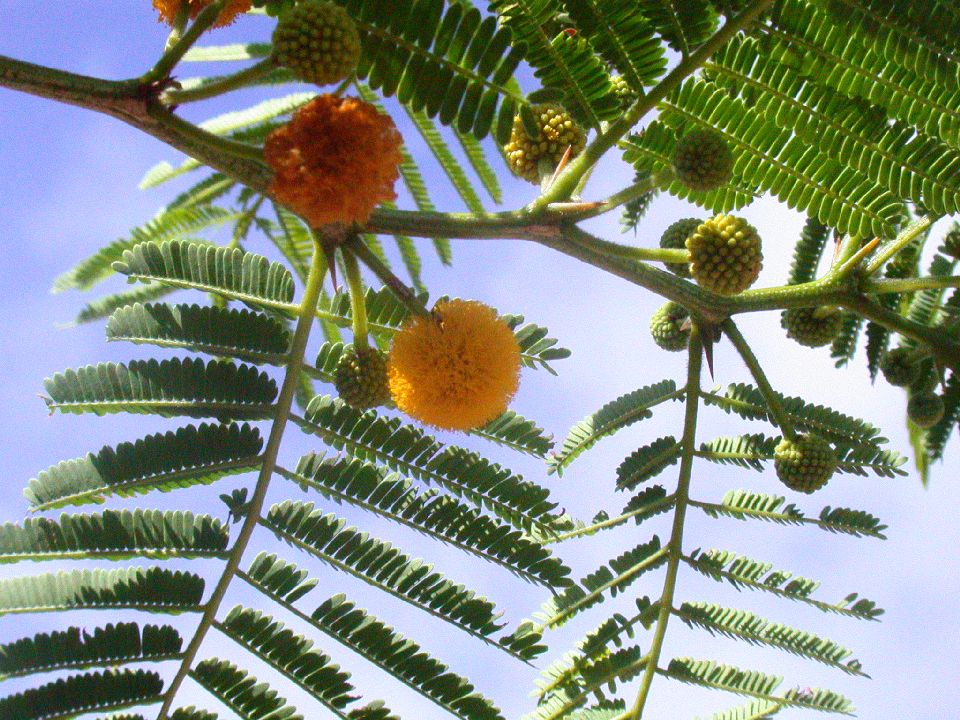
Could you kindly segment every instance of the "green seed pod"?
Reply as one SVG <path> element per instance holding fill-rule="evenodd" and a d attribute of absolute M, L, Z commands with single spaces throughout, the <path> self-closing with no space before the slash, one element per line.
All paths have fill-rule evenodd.
<path fill-rule="evenodd" d="M 273 59 L 277 64 L 287 68 L 300 80 L 322 86 L 342 81 L 354 72 L 359 61 L 361 48 L 358 30 L 354 22 L 344 9 L 332 2 L 325 0 L 306 0 L 282 13 L 273 35 Z"/>
<path fill-rule="evenodd" d="M 580 154 L 586 143 L 586 134 L 567 112 L 557 105 L 545 104 L 532 107 L 541 133 L 538 141 L 530 137 L 519 114 L 514 120 L 510 141 L 503 148 L 511 169 L 513 173 L 533 183 L 540 183 L 539 161 L 545 157 L 555 167 L 563 157 L 568 147 L 571 147 L 571 158 Z"/>
<path fill-rule="evenodd" d="M 733 157 L 728 145 L 721 134 L 711 129 L 695 129 L 685 135 L 678 141 L 673 158 L 673 166 L 678 179 L 687 187 L 693 190 L 706 191 L 715 189 L 729 182 L 732 176 Z"/>
<path fill-rule="evenodd" d="M 728 215 L 719 215 L 700 224 L 686 240 L 686 246 L 690 253 L 690 273 L 699 285 L 718 294 L 731 295 L 741 292 L 750 286 L 757 278 L 762 266 L 761 241 L 755 229 L 743 219 Z"/>
<path fill-rule="evenodd" d="M 907 347 L 899 347 L 887 351 L 880 360 L 880 369 L 887 382 L 892 385 L 902 387 L 909 386 L 918 379 L 921 369 L 914 352 Z"/>
<path fill-rule="evenodd" d="M 650 332 L 656 344 L 662 349 L 673 352 L 678 352 L 687 348 L 690 332 L 690 327 L 682 328 L 689 315 L 685 308 L 675 302 L 669 301 L 659 308 L 650 319 Z"/>
<path fill-rule="evenodd" d="M 944 416 L 945 408 L 942 398 L 933 392 L 915 394 L 910 397 L 907 406 L 907 416 L 917 426 L 921 428 L 929 428 L 937 424 Z"/>
<path fill-rule="evenodd" d="M 702 221 L 695 218 L 683 218 L 671 224 L 661 236 L 659 244 L 662 249 L 686 249 L 686 239 L 698 228 Z M 691 277 L 688 263 L 665 263 L 666 267 L 672 272 L 680 277 L 687 278 Z"/>
<path fill-rule="evenodd" d="M 809 347 L 820 347 L 830 344 L 839 332 L 841 328 L 843 320 L 841 312 L 838 308 L 831 306 L 820 306 L 811 308 L 795 308 L 784 311 L 781 317 L 781 324 L 787 332 L 787 336 L 802 345 Z"/>
<path fill-rule="evenodd" d="M 774 455 L 775 467 L 778 478 L 790 489 L 809 494 L 825 486 L 837 468 L 837 456 L 831 446 L 823 439 L 814 435 L 800 435 L 792 441 L 785 438 L 776 446 Z"/>
<path fill-rule="evenodd" d="M 388 381 L 387 362 L 383 353 L 372 347 L 358 349 L 354 348 L 346 349 L 337 364 L 334 375 L 334 385 L 341 399 L 355 409 L 365 409 L 383 405 L 390 400 Z"/>

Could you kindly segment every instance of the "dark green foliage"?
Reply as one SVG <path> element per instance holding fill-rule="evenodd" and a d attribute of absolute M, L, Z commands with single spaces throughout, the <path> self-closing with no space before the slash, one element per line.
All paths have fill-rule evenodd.
<path fill-rule="evenodd" d="M 350 503 L 408 526 L 418 531 L 498 564 L 527 580 L 550 586 L 564 586 L 569 584 L 569 569 L 547 549 L 524 534 L 483 514 L 450 496 L 418 491 L 413 483 L 395 474 L 388 474 L 371 464 L 356 460 L 329 460 L 320 455 L 311 454 L 301 458 L 294 473 L 284 472 L 290 479 L 337 501 Z"/>
<path fill-rule="evenodd" d="M 167 659 L 178 656 L 183 642 L 176 629 L 170 626 L 145 625 L 142 629 L 135 623 L 117 623 L 95 628 L 92 632 L 76 627 L 71 627 L 64 631 L 42 633 L 3 644 L 0 648 L 0 679 L 59 669 L 76 669 L 100 666 L 112 666 L 124 663 Z"/>
<path fill-rule="evenodd" d="M 327 707 L 339 711 L 356 699 L 351 693 L 354 688 L 349 682 L 349 675 L 332 662 L 330 657 L 312 647 L 312 642 L 286 628 L 283 624 L 260 612 L 237 606 L 232 609 L 218 626 L 226 635 L 243 647 L 249 650 L 309 693 Z"/>
<path fill-rule="evenodd" d="M 494 720 L 501 717 L 499 710 L 486 698 L 479 694 L 469 682 L 426 653 L 414 641 L 405 638 L 373 616 L 356 606 L 342 595 L 337 595 L 323 602 L 310 616 L 317 627 L 381 667 L 389 671 L 403 682 L 435 702 L 439 707 L 468 720 Z"/>
<path fill-rule="evenodd" d="M 264 419 L 270 416 L 277 389 L 275 381 L 254 367 L 217 360 L 203 361 L 191 358 L 161 360 L 134 360 L 127 364 L 105 363 L 57 373 L 43 382 L 50 397 L 44 399 L 51 411 L 79 414 L 89 412 L 99 415 L 121 412 L 193 417 L 232 417 L 250 419 Z"/>
<path fill-rule="evenodd" d="M 546 533 L 561 520 L 550 512 L 557 506 L 548 501 L 548 491 L 473 453 L 455 446 L 444 446 L 418 428 L 404 424 L 396 418 L 379 417 L 369 413 L 362 413 L 328 397 L 316 397 L 305 412 L 303 428 L 322 438 L 330 445 L 360 459 L 378 462 L 395 471 L 430 484 L 434 484 L 490 510 L 519 529 L 529 532 L 536 529 Z"/>
<path fill-rule="evenodd" d="M 523 56 L 523 47 L 512 47 L 510 29 L 498 28 L 495 18 L 483 18 L 477 9 L 457 3 L 447 8 L 435 0 L 374 1 L 338 0 L 354 19 L 360 32 L 362 52 L 356 75 L 387 97 L 395 95 L 405 105 L 479 138 L 486 136 L 493 127 L 500 127 L 500 119 L 513 116 L 518 105 L 525 102 L 521 96 L 511 91 L 508 83 Z"/>
<path fill-rule="evenodd" d="M 138 556 L 181 557 L 221 556 L 227 547 L 228 531 L 219 521 L 207 515 L 197 516 L 189 512 L 137 510 L 133 511 L 108 511 L 92 515 L 61 515 L 59 522 L 45 518 L 31 518 L 18 525 L 7 523 L 0 527 L 0 563 L 27 560 L 61 559 L 80 556 L 119 559 Z"/>
<path fill-rule="evenodd" d="M 0 699 L 0 717 L 21 720 L 40 720 L 46 718 L 68 717 L 89 712 L 114 710 L 155 701 L 163 688 L 163 682 L 157 673 L 140 670 L 136 671 L 123 670 L 70 676 L 21 693 Z"/>
<path fill-rule="evenodd" d="M 284 540 L 310 553 L 334 567 L 354 575 L 383 590 L 478 637 L 492 642 L 491 636 L 504 628 L 498 622 L 493 603 L 463 586 L 447 579 L 422 560 L 411 558 L 392 545 L 346 525 L 345 521 L 331 514 L 324 514 L 309 504 L 286 501 L 272 507 L 261 522 Z M 512 651 L 508 644 L 504 649 Z"/>
<path fill-rule="evenodd" d="M 123 253 L 122 260 L 114 263 L 114 270 L 134 280 L 160 282 L 171 286 L 213 292 L 232 299 L 237 299 L 255 307 L 273 308 L 291 302 L 294 292 L 292 275 L 282 264 L 268 261 L 265 257 L 236 249 L 222 248 L 204 244 L 179 241 L 170 241 L 165 243 L 149 242 L 141 243 Z"/>
<path fill-rule="evenodd" d="M 148 492 L 154 489 L 167 490 L 199 483 L 208 484 L 223 476 L 256 468 L 263 443 L 258 430 L 246 424 L 216 425 L 202 424 L 198 426 L 189 425 L 163 434 L 149 435 L 132 443 L 121 443 L 115 449 L 105 445 L 98 453 L 60 463 L 38 474 L 36 479 L 31 480 L 24 494 L 35 509 L 47 509 L 72 504 L 99 502 L 111 494 L 125 496 Z"/>
<path fill-rule="evenodd" d="M 654 536 L 652 540 L 637 546 L 610 560 L 608 565 L 601 566 L 558 595 L 544 603 L 534 617 L 543 628 L 555 628 L 565 623 L 575 615 L 603 601 L 605 591 L 609 591 L 612 597 L 624 591 L 644 573 L 654 569 L 665 562 L 666 558 L 658 538 Z"/>
<path fill-rule="evenodd" d="M 135 567 L 116 570 L 87 570 L 11 578 L 0 581 L 0 614 L 31 612 L 55 612 L 71 609 L 94 608 L 137 609 L 151 612 L 174 613 L 197 610 L 203 594 L 204 582 L 198 575 L 158 568 L 144 568 Z"/>
<path fill-rule="evenodd" d="M 621 463 L 617 470 L 617 481 L 616 486 L 618 490 L 632 490 L 642 483 L 658 475 L 668 467 L 675 464 L 680 457 L 681 447 L 674 437 L 668 436 L 657 440 L 636 450 Z"/>
<path fill-rule="evenodd" d="M 302 716 L 271 688 L 266 683 L 258 683 L 254 677 L 230 662 L 217 659 L 208 659 L 202 661 L 190 671 L 191 677 L 234 712 L 246 720 L 269 717 L 278 720 L 305 720 Z"/>
<path fill-rule="evenodd" d="M 823 224 L 813 217 L 808 217 L 795 247 L 788 280 L 788 284 L 793 285 L 813 281 L 816 277 L 816 272 L 824 250 L 831 233 L 830 228 Z"/>
<path fill-rule="evenodd" d="M 239 310 L 193 305 L 142 304 L 136 303 L 117 310 L 111 315 L 106 328 L 107 339 L 111 341 L 124 340 L 140 344 L 145 343 L 167 347 L 183 348 L 212 355 L 229 356 L 256 363 L 278 364 L 283 362 L 290 340 L 290 333 L 278 319 L 244 309 Z"/>
<path fill-rule="evenodd" d="M 612 401 L 571 428 L 559 451 L 547 460 L 549 471 L 562 475 L 564 469 L 578 456 L 603 438 L 612 434 L 641 420 L 652 417 L 651 408 L 668 400 L 678 399 L 679 395 L 675 381 L 665 380 L 658 383 L 635 390 Z"/>

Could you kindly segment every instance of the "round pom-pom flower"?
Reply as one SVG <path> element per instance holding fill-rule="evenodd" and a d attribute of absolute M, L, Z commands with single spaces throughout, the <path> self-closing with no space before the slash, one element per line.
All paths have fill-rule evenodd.
<path fill-rule="evenodd" d="M 787 332 L 787 337 L 806 347 L 820 347 L 830 344 L 840 331 L 843 321 L 843 316 L 838 308 L 831 306 L 818 306 L 820 307 L 794 308 L 784 311 L 781 318 L 781 325 Z"/>
<path fill-rule="evenodd" d="M 732 295 L 743 291 L 757 279 L 762 266 L 761 241 L 755 229 L 744 219 L 728 215 L 718 215 L 700 224 L 686 240 L 686 246 L 690 253 L 690 273 L 700 286 L 722 295 Z"/>
<path fill-rule="evenodd" d="M 943 418 L 945 411 L 945 406 L 941 397 L 931 392 L 913 394 L 908 400 L 907 409 L 908 418 L 918 427 L 926 429 L 935 425 Z"/>
<path fill-rule="evenodd" d="M 675 302 L 669 301 L 659 308 L 650 319 L 650 332 L 656 344 L 662 349 L 673 352 L 678 352 L 687 348 L 691 330 L 689 326 L 683 327 L 689 316 L 687 310 Z"/>
<path fill-rule="evenodd" d="M 683 218 L 671 224 L 662 235 L 659 242 L 660 247 L 666 249 L 686 249 L 686 239 L 701 225 L 701 220 L 694 218 Z M 666 267 L 672 272 L 680 277 L 691 278 L 688 263 L 665 263 Z"/>
<path fill-rule="evenodd" d="M 189 8 L 191 20 L 196 18 L 204 8 L 212 4 L 213 0 L 153 0 L 153 6 L 160 14 L 159 20 L 172 26 L 177 15 L 185 7 Z M 214 26 L 221 27 L 232 24 L 238 15 L 248 12 L 252 5 L 252 0 L 230 0 L 220 14 Z"/>
<path fill-rule="evenodd" d="M 887 351 L 882 357 L 880 363 L 880 370 L 887 382 L 892 385 L 902 387 L 909 386 L 917 380 L 922 370 L 913 351 L 905 347 L 898 347 Z"/>
<path fill-rule="evenodd" d="M 378 349 L 373 347 L 364 348 L 351 348 L 345 351 L 337 363 L 334 374 L 334 385 L 341 399 L 355 409 L 365 409 L 383 405 L 391 399 L 388 383 L 386 356 Z"/>
<path fill-rule="evenodd" d="M 401 137 L 392 120 L 370 104 L 354 98 L 342 98 L 328 94 L 317 97 L 299 109 L 289 123 L 275 130 L 266 138 L 263 157 L 275 172 L 269 191 L 272 196 L 305 218 L 315 227 L 336 222 L 347 224 L 366 221 L 378 203 L 395 200 L 394 185 L 399 175 Z"/>
<path fill-rule="evenodd" d="M 677 178 L 687 187 L 694 190 L 703 191 L 713 190 L 727 183 L 732 176 L 733 157 L 728 145 L 721 134 L 711 129 L 696 129 L 683 136 L 677 143 L 673 160 L 673 165 Z"/>
<path fill-rule="evenodd" d="M 774 455 L 775 467 L 778 478 L 789 488 L 796 491 L 809 494 L 825 486 L 837 468 L 837 455 L 827 441 L 815 435 L 799 435 L 793 440 L 784 439 L 776 446 Z"/>
<path fill-rule="evenodd" d="M 288 10 L 282 14 L 273 35 L 273 58 L 276 63 L 291 70 L 298 79 L 318 85 L 326 85 L 344 80 L 354 72 L 360 57 L 360 39 L 356 25 L 347 12 L 339 6 L 327 0 L 307 0 Z"/>
<path fill-rule="evenodd" d="M 510 327 L 492 309 L 478 301 L 454 300 L 438 302 L 431 317 L 418 316 L 407 320 L 395 336 L 388 360 L 389 387 L 395 403 L 400 410 L 423 423 L 440 429 L 464 431 L 482 426 L 504 412 L 519 386 L 520 348 Z"/>
<path fill-rule="evenodd" d="M 534 139 L 530 137 L 520 116 L 515 117 L 510 140 L 503 148 L 512 172 L 533 183 L 540 183 L 539 161 L 544 158 L 550 161 L 551 167 L 555 167 L 563 157 L 568 147 L 571 147 L 571 158 L 580 154 L 586 144 L 586 134 L 567 112 L 557 105 L 545 104 L 532 107 L 540 132 L 540 139 Z"/>

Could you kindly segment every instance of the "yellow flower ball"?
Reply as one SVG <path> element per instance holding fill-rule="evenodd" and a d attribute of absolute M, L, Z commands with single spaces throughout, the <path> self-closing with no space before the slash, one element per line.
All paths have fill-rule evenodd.
<path fill-rule="evenodd" d="M 400 410 L 423 423 L 440 429 L 464 431 L 480 427 L 502 414 L 518 389 L 520 369 L 520 348 L 510 327 L 488 306 L 476 301 L 453 300 L 437 303 L 432 317 L 414 317 L 406 321 L 395 337 L 389 356 L 389 386 L 393 399 Z"/>

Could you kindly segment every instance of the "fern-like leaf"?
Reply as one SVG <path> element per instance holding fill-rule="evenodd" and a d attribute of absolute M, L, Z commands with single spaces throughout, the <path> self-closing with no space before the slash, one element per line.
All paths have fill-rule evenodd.
<path fill-rule="evenodd" d="M 232 663 L 216 659 L 205 659 L 190 671 L 190 676 L 237 715 L 245 720 L 257 720 L 268 717 L 272 720 L 305 720 L 302 716 L 271 688 L 265 683 L 258 683 L 256 679 Z"/>
<path fill-rule="evenodd" d="M 656 476 L 668 467 L 676 463 L 680 456 L 681 446 L 674 437 L 668 436 L 659 439 L 634 451 L 620 465 L 617 470 L 617 479 L 616 486 L 618 490 L 633 490 L 639 485 Z"/>
<path fill-rule="evenodd" d="M 236 605 L 223 620 L 216 622 L 216 627 L 246 650 L 254 654 L 283 676 L 303 689 L 325 706 L 338 713 L 357 698 L 351 694 L 354 689 L 349 680 L 349 673 L 344 672 L 325 654 L 312 648 L 313 643 L 287 628 L 283 624 L 264 614 Z"/>
<path fill-rule="evenodd" d="M 553 628 L 561 626 L 577 614 L 603 601 L 605 592 L 615 596 L 623 591 L 643 574 L 666 562 L 666 553 L 660 544 L 659 538 L 655 536 L 652 540 L 640 544 L 609 561 L 609 567 L 605 565 L 585 576 L 578 584 L 570 586 L 562 593 L 545 602 L 534 616 L 543 628 Z"/>
<path fill-rule="evenodd" d="M 128 341 L 140 344 L 147 343 L 164 347 L 182 348 L 213 355 L 233 357 L 256 363 L 283 364 L 290 340 L 290 332 L 275 318 L 244 309 L 238 310 L 216 307 L 203 307 L 196 305 L 141 304 L 137 303 L 115 311 L 108 321 L 106 332 L 108 341 Z"/>
<path fill-rule="evenodd" d="M 0 581 L 0 615 L 14 613 L 59 612 L 71 609 L 135 609 L 149 612 L 172 613 L 199 611 L 204 587 L 204 580 L 198 575 L 155 568 L 134 567 L 108 571 L 97 569 L 12 578 Z"/>
<path fill-rule="evenodd" d="M 94 628 L 92 632 L 76 627 L 26 637 L 0 645 L 0 679 L 67 669 L 85 669 L 95 667 L 111 667 L 134 662 L 157 662 L 179 658 L 183 641 L 176 628 L 169 626 L 146 625 L 141 628 L 135 623 L 117 623 Z"/>
<path fill-rule="evenodd" d="M 381 417 L 371 412 L 362 413 L 337 400 L 324 396 L 313 399 L 300 423 L 304 430 L 316 434 L 332 446 L 360 459 L 381 463 L 399 473 L 442 487 L 458 497 L 466 498 L 480 506 L 486 507 L 518 529 L 528 532 L 538 529 L 545 533 L 551 533 L 551 527 L 559 522 L 558 516 L 549 514 L 556 506 L 548 501 L 548 491 L 473 453 L 455 446 L 444 446 L 418 428 L 401 423 L 398 419 Z"/>
<path fill-rule="evenodd" d="M 126 559 L 139 556 L 161 558 L 184 557 L 222 557 L 229 539 L 227 530 L 220 521 L 210 516 L 178 511 L 154 511 L 139 509 L 131 512 L 110 510 L 92 515 L 61 515 L 59 521 L 43 518 L 29 518 L 21 525 L 7 523 L 0 527 L 0 564 L 26 560 L 50 560 L 84 558 Z"/>
<path fill-rule="evenodd" d="M 651 408 L 669 400 L 677 399 L 682 394 L 677 391 L 676 383 L 671 380 L 664 380 L 656 384 L 643 387 L 622 396 L 607 404 L 572 427 L 564 441 L 560 450 L 548 459 L 548 471 L 560 474 L 573 460 L 600 440 L 638 421 L 652 417 Z"/>
<path fill-rule="evenodd" d="M 839 669 L 849 674 L 864 676 L 860 662 L 849 658 L 851 651 L 830 640 L 821 638 L 811 633 L 768 621 L 749 612 L 722 607 L 716 604 L 700 602 L 685 602 L 673 612 L 688 625 L 700 627 L 711 633 L 745 641 L 752 644 L 774 647 Z"/>
<path fill-rule="evenodd" d="M 412 605 L 461 629 L 477 638 L 496 645 L 491 636 L 504 628 L 498 622 L 493 603 L 477 595 L 471 590 L 446 578 L 421 560 L 411 558 L 392 545 L 347 526 L 344 521 L 331 514 L 324 514 L 311 504 L 285 501 L 272 507 L 261 523 L 285 541 L 311 554 L 335 568 L 348 573 Z M 502 649 L 517 654 L 510 646 L 501 644 Z"/>
<path fill-rule="evenodd" d="M 0 717 L 21 720 L 65 720 L 90 712 L 118 710 L 159 701 L 163 685 L 162 679 L 156 672 L 122 670 L 73 675 L 42 686 L 0 699 Z"/>
<path fill-rule="evenodd" d="M 356 460 L 327 460 L 321 455 L 310 454 L 301 458 L 294 473 L 281 470 L 281 474 L 304 487 L 311 488 L 336 501 L 350 503 L 502 566 L 526 580 L 550 586 L 569 585 L 569 569 L 543 546 L 517 531 L 446 495 L 419 492 L 410 481 L 395 474 L 388 474 L 371 464 Z"/>
<path fill-rule="evenodd" d="M 131 231 L 130 236 L 111 243 L 57 278 L 53 286 L 55 293 L 69 289 L 87 290 L 113 274 L 112 264 L 122 259 L 123 253 L 141 243 L 150 241 L 157 242 L 187 238 L 200 231 L 214 228 L 238 219 L 240 215 L 235 211 L 213 206 L 192 207 L 168 209 L 146 224 Z"/>
<path fill-rule="evenodd" d="M 277 391 L 275 380 L 251 366 L 234 364 L 226 361 L 212 360 L 205 364 L 198 358 L 136 361 L 127 364 L 103 363 L 58 373 L 43 382 L 50 397 L 43 398 L 51 412 L 78 414 L 89 412 L 100 415 L 122 412 L 144 414 L 155 414 L 165 417 L 175 416 L 259 419 L 270 418 Z"/>
<path fill-rule="evenodd" d="M 164 434 L 149 435 L 133 443 L 123 443 L 114 448 L 105 445 L 97 454 L 62 462 L 42 472 L 30 482 L 24 493 L 34 510 L 45 510 L 68 505 L 102 501 L 109 495 L 130 496 L 156 489 L 169 490 L 199 483 L 208 484 L 224 476 L 253 469 L 259 464 L 259 455 L 263 442 L 258 430 L 247 425 L 203 425 L 186 426 Z"/>
<path fill-rule="evenodd" d="M 718 581 L 726 580 L 738 589 L 760 590 L 809 605 L 824 612 L 839 614 L 873 621 L 884 612 L 874 602 L 853 593 L 837 603 L 829 603 L 813 598 L 812 595 L 819 586 L 819 582 L 798 576 L 786 571 L 774 569 L 771 564 L 758 561 L 724 550 L 712 550 L 705 552 L 697 550 L 683 558 L 688 565 L 699 572 Z"/>
<path fill-rule="evenodd" d="M 853 707 L 849 700 L 831 691 L 821 690 L 809 694 L 794 690 L 789 690 L 781 695 L 773 695 L 777 688 L 782 683 L 782 678 L 755 671 L 742 670 L 735 667 L 705 660 L 695 660 L 691 658 L 674 658 L 666 669 L 662 671 L 665 676 L 687 683 L 747 696 L 791 706 L 849 715 L 853 715 Z"/>
<path fill-rule="evenodd" d="M 179 241 L 170 241 L 165 243 L 146 242 L 124 251 L 122 261 L 115 262 L 113 268 L 133 280 L 162 283 L 169 286 L 192 289 L 218 294 L 228 299 L 239 300 L 254 307 L 289 312 L 294 292 L 293 279 L 288 269 L 280 263 L 271 262 L 264 257 L 237 249 L 222 248 L 204 244 Z"/>

